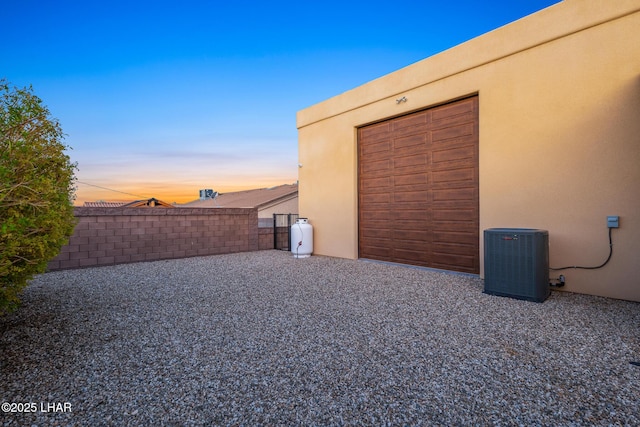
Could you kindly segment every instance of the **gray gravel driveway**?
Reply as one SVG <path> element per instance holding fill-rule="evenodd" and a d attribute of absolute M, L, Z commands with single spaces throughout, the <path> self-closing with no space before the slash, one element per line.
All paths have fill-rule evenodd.
<path fill-rule="evenodd" d="M 55 272 L 39 275 L 25 291 L 22 308 L 0 320 L 0 399 L 4 402 L 1 425 L 160 425 L 507 425 L 640 425 L 640 367 L 629 362 L 640 361 L 640 304 L 556 291 L 542 304 L 482 294 L 482 281 L 474 277 L 376 263 L 315 256 L 297 260 L 284 251 L 265 251 Z"/>

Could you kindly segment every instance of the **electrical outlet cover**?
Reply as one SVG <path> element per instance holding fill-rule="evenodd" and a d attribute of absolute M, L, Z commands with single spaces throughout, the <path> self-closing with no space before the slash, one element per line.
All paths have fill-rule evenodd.
<path fill-rule="evenodd" d="M 619 216 L 607 216 L 607 224 L 608 228 L 618 228 L 619 226 Z"/>

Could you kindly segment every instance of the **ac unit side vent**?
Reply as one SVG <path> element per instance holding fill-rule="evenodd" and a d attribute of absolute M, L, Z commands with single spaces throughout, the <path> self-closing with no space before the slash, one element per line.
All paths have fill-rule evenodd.
<path fill-rule="evenodd" d="M 550 293 L 549 284 L 549 246 L 548 231 L 537 229 L 511 228 L 493 228 L 484 231 L 484 265 L 485 269 L 484 292 L 488 294 L 503 296 L 537 302 L 544 302 Z"/>

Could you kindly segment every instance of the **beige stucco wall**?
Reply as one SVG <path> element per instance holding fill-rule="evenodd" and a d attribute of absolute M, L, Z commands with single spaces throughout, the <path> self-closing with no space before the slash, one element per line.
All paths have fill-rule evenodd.
<path fill-rule="evenodd" d="M 480 230 L 495 227 L 520 227 L 549 229 L 551 266 L 598 265 L 608 256 L 606 215 L 620 215 L 620 228 L 613 230 L 614 254 L 608 266 L 598 270 L 564 270 L 569 291 L 640 301 L 640 0 L 567 0 L 475 39 L 298 112 L 299 146 L 299 213 L 309 218 L 314 227 L 314 253 L 318 254 L 357 259 L 357 127 L 473 94 L 479 94 Z M 405 96 L 408 102 L 397 104 L 396 99 Z M 481 235 L 481 267 L 483 245 Z"/>
<path fill-rule="evenodd" d="M 259 208 L 258 213 L 258 218 L 272 218 L 274 213 L 277 214 L 286 214 L 291 213 L 298 214 L 298 198 L 299 197 L 295 196 L 287 200 L 282 201 L 276 204 L 262 208 Z"/>

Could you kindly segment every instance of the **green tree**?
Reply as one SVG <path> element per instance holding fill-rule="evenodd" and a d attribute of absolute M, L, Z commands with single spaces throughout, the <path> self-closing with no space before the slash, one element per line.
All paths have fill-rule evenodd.
<path fill-rule="evenodd" d="M 45 271 L 47 262 L 57 255 L 74 230 L 73 200 L 76 166 L 64 152 L 69 147 L 63 144 L 64 135 L 58 121 L 50 117 L 50 112 L 39 97 L 34 95 L 32 87 L 21 89 L 10 86 L 6 79 L 0 79 L 0 316 L 17 307 L 20 293 L 34 275 Z"/>

